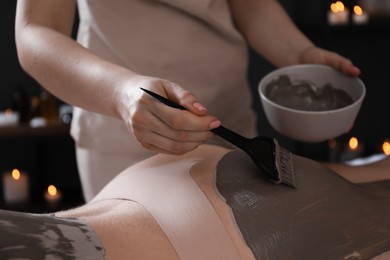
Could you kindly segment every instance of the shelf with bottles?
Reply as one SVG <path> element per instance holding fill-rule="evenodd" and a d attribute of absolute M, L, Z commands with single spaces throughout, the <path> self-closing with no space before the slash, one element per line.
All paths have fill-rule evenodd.
<path fill-rule="evenodd" d="M 44 89 L 40 91 L 39 95 L 27 96 L 21 87 L 12 95 L 12 107 L 8 108 L 3 111 L 0 111 L 0 135 L 8 135 L 12 136 L 25 135 L 51 135 L 69 133 L 69 125 L 71 121 L 73 109 L 71 106 L 62 102 Z"/>

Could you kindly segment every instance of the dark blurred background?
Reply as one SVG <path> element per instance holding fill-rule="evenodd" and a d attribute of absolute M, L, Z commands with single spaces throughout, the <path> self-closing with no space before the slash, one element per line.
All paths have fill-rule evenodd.
<path fill-rule="evenodd" d="M 390 0 L 343 0 L 345 7 L 349 9 L 351 17 L 354 4 L 360 5 L 369 14 L 369 22 L 361 24 L 355 24 L 350 16 L 347 24 L 331 25 L 326 21 L 332 0 L 282 0 L 281 2 L 301 30 L 318 46 L 335 51 L 349 58 L 362 70 L 361 79 L 365 82 L 367 89 L 367 95 L 354 126 L 351 131 L 335 139 L 342 146 L 347 143 L 350 137 L 355 136 L 365 147 L 364 156 L 380 152 L 382 143 L 390 138 L 390 121 L 387 116 L 390 94 L 389 71 L 390 51 Z M 29 173 L 31 185 L 31 203 L 20 205 L 7 205 L 0 194 L 0 200 L 2 208 L 40 212 L 69 207 L 83 203 L 74 155 L 74 144 L 68 133 L 69 125 L 65 122 L 60 122 L 58 126 L 32 130 L 27 127 L 22 129 L 14 128 L 0 129 L 0 174 L 13 168 L 20 168 Z M 1 1 L 0 44 L 0 111 L 10 108 L 15 108 L 15 94 L 19 99 L 21 94 L 29 100 L 33 97 L 40 97 L 42 90 L 41 86 L 25 73 L 18 63 L 14 39 L 14 20 L 16 1 L 12 0 Z M 281 144 L 295 153 L 317 160 L 324 161 L 329 160 L 328 142 L 309 144 L 297 142 L 284 137 L 273 130 L 267 121 L 262 110 L 257 91 L 257 84 L 264 75 L 275 68 L 261 57 L 251 51 L 250 70 L 248 75 L 254 96 L 254 106 L 258 114 L 258 124 L 259 134 L 276 137 Z M 42 196 L 44 189 L 50 184 L 54 184 L 63 191 L 62 203 L 50 208 L 43 200 Z M 61 101 L 56 100 L 58 106 L 64 105 Z"/>

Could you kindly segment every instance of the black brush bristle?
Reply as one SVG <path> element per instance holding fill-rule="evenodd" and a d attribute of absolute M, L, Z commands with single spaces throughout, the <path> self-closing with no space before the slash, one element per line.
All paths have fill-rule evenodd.
<path fill-rule="evenodd" d="M 286 149 L 280 146 L 279 145 L 276 140 L 274 140 L 276 144 L 275 145 L 275 162 L 278 173 L 279 178 L 281 182 L 292 187 L 296 188 L 297 186 L 293 168 L 292 153 Z"/>

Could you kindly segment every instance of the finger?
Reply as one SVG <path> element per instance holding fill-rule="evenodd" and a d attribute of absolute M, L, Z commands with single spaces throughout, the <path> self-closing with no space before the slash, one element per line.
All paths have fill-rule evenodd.
<path fill-rule="evenodd" d="M 193 93 L 189 91 L 184 89 L 177 84 L 168 81 L 164 81 L 162 82 L 167 98 L 181 105 L 187 109 L 189 111 L 194 114 L 199 115 L 206 115 L 208 111 L 207 111 L 206 107 L 199 102 L 196 97 Z"/>
<path fill-rule="evenodd" d="M 190 112 L 185 110 L 181 110 L 169 107 L 164 104 L 160 103 L 161 104 L 156 104 L 156 116 L 160 118 L 164 123 L 174 130 L 191 131 L 195 132 L 200 131 L 208 131 L 219 126 L 222 123 L 215 117 L 210 115 L 200 116 L 194 114 Z"/>
<path fill-rule="evenodd" d="M 151 132 L 155 132 L 155 133 L 173 140 L 185 142 L 203 142 L 209 140 L 214 137 L 213 133 L 209 131 L 209 127 L 206 126 L 205 129 L 195 130 L 193 129 L 197 127 L 189 129 L 183 129 L 186 127 L 191 126 L 191 124 L 186 124 L 191 120 L 186 120 L 187 118 L 198 117 L 186 111 L 182 111 L 177 109 L 171 108 L 159 102 L 155 102 L 157 103 L 149 105 L 149 111 L 146 109 L 139 109 L 139 111 L 132 116 L 132 122 L 131 126 L 133 134 L 137 139 L 141 139 L 144 133 Z M 160 118 L 162 113 L 164 116 L 164 109 L 168 110 L 168 114 L 166 115 L 169 119 L 171 111 L 174 114 L 180 113 L 178 117 L 184 117 L 184 124 L 183 128 L 179 122 L 177 127 L 173 127 Z M 216 126 L 212 121 L 211 126 L 214 127 L 218 127 L 220 123 L 218 120 Z M 158 115 L 152 111 L 158 111 Z M 183 116 L 179 116 L 184 113 L 185 112 Z"/>
<path fill-rule="evenodd" d="M 172 140 L 183 142 L 204 142 L 213 138 L 214 134 L 207 129 L 198 131 L 190 130 L 182 130 L 173 128 L 158 117 L 151 113 L 147 114 L 143 114 L 141 119 L 137 120 L 137 123 L 133 123 L 133 134 L 137 136 L 142 136 L 142 133 L 153 132 L 161 136 L 163 136 Z M 194 116 L 188 112 L 187 111 L 187 115 Z M 175 112 L 180 112 L 179 110 Z"/>
<path fill-rule="evenodd" d="M 361 72 L 360 69 L 353 64 L 352 61 L 336 53 L 332 52 L 328 52 L 326 57 L 325 58 L 325 63 L 330 66 L 331 66 L 340 71 L 350 76 L 359 76 Z"/>
<path fill-rule="evenodd" d="M 163 122 L 168 126 L 174 130 L 195 131 L 208 131 L 219 126 L 220 122 L 215 116 L 207 115 L 201 116 L 194 114 L 190 111 L 173 108 L 167 105 L 145 93 L 145 95 L 143 98 L 143 107 L 151 112 L 155 117 L 159 119 Z"/>
<path fill-rule="evenodd" d="M 310 48 L 305 51 L 303 57 L 303 63 L 315 63 L 327 65 L 333 67 L 333 68 L 342 72 L 350 76 L 355 76 L 353 77 L 359 76 L 361 72 L 360 69 L 353 64 L 352 61 L 338 54 L 338 53 L 326 50 L 316 47 Z"/>
<path fill-rule="evenodd" d="M 361 70 L 352 63 L 351 61 L 347 60 L 342 62 L 340 68 L 341 66 L 341 71 L 348 75 L 355 77 L 359 76 L 361 74 Z"/>
<path fill-rule="evenodd" d="M 170 107 L 164 104 L 158 100 L 145 93 L 144 94 L 140 100 L 137 113 L 133 113 L 132 123 L 133 121 L 133 134 L 137 136 L 141 137 L 143 132 L 154 131 L 155 133 L 176 141 L 189 142 L 203 142 L 213 138 L 213 134 L 208 130 L 218 127 L 221 122 L 214 117 L 209 115 L 203 116 L 199 116 L 185 110 L 182 110 Z"/>

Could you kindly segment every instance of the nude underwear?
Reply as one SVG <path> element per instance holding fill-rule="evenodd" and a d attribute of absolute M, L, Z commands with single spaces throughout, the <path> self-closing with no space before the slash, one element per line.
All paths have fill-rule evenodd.
<path fill-rule="evenodd" d="M 390 250 L 390 181 L 360 185 L 352 184 L 318 163 L 294 155 L 294 167 L 298 185 L 297 190 L 283 185 L 276 185 L 266 180 L 248 156 L 240 151 L 234 151 L 225 155 L 218 165 L 217 176 L 217 188 L 228 204 L 232 209 L 236 222 L 248 245 L 257 259 L 349 259 L 371 259 Z"/>
<path fill-rule="evenodd" d="M 193 165 L 197 163 L 197 159 L 183 159 L 177 162 L 177 156 L 172 162 L 165 162 L 161 165 L 144 169 L 134 170 L 131 174 L 119 175 L 116 177 L 116 181 L 126 183 L 127 189 L 116 189 L 108 191 L 110 198 L 130 199 L 139 203 L 148 210 L 158 223 L 174 247 L 179 258 L 188 260 L 211 259 L 235 260 L 239 259 L 238 253 L 230 237 L 214 209 L 207 198 L 197 184 L 192 178 L 190 174 L 190 170 Z M 104 192 L 95 197 L 94 201 L 104 199 Z M 110 188 L 107 185 L 105 189 Z"/>
<path fill-rule="evenodd" d="M 104 249 L 91 227 L 84 221 L 80 219 L 59 218 L 52 215 L 42 215 L 2 210 L 0 210 L 0 259 L 66 259 L 95 260 L 104 259 Z"/>

